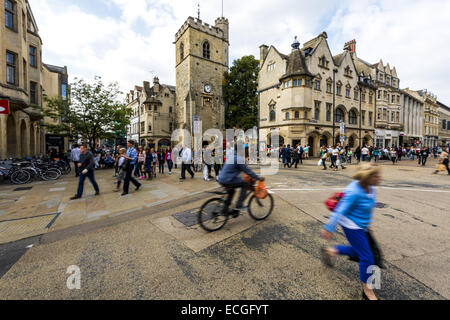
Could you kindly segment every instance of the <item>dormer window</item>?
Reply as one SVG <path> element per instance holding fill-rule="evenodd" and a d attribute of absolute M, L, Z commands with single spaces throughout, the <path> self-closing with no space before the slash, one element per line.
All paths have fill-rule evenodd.
<path fill-rule="evenodd" d="M 324 56 L 320 58 L 319 59 L 319 66 L 325 68 L 327 68 L 329 63 L 330 62 L 326 60 L 325 56 Z"/>
<path fill-rule="evenodd" d="M 345 76 L 347 76 L 351 77 L 352 75 L 352 71 L 350 67 L 348 66 L 347 66 L 344 71 Z"/>
<path fill-rule="evenodd" d="M 272 63 L 268 65 L 267 70 L 269 72 L 275 70 L 276 64 L 277 63 Z"/>

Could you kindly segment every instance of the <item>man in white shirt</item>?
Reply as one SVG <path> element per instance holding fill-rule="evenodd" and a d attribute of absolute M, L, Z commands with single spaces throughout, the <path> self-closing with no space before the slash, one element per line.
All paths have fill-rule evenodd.
<path fill-rule="evenodd" d="M 78 144 L 75 144 L 71 152 L 71 160 L 74 162 L 75 168 L 76 177 L 79 177 L 80 173 L 79 171 L 78 164 L 80 161 L 80 157 L 81 153 L 80 146 L 79 148 Z"/>
<path fill-rule="evenodd" d="M 192 152 L 190 148 L 186 146 L 183 146 L 181 153 L 182 169 L 180 181 L 185 181 L 186 177 L 186 169 L 190 175 L 193 180 L 195 176 L 191 168 L 192 164 Z"/>
<path fill-rule="evenodd" d="M 369 150 L 365 145 L 364 147 L 361 151 L 362 159 L 362 161 L 367 161 L 369 152 Z"/>

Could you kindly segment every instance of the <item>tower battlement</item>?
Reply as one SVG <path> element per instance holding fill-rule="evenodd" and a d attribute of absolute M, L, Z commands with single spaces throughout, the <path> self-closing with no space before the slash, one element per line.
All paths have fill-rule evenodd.
<path fill-rule="evenodd" d="M 220 28 L 216 26 L 212 26 L 207 23 L 206 23 L 199 19 L 191 17 L 188 17 L 188 18 L 182 26 L 178 31 L 175 36 L 175 41 L 179 41 L 178 40 L 185 31 L 190 27 L 197 29 L 210 35 L 222 38 L 225 38 L 225 32 Z M 228 25 L 228 20 L 224 18 L 218 18 L 216 21 L 216 25 L 219 19 L 221 23 L 223 19 L 224 20 L 225 20 Z"/>

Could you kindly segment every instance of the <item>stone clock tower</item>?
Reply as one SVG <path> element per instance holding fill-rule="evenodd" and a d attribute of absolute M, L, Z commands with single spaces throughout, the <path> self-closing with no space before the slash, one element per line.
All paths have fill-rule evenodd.
<path fill-rule="evenodd" d="M 193 117 L 198 116 L 203 123 L 203 132 L 211 128 L 225 131 L 225 103 L 223 97 L 223 84 L 224 74 L 229 68 L 229 24 L 227 19 L 222 17 L 216 19 L 214 27 L 197 19 L 189 17 L 177 33 L 175 38 L 176 52 L 176 125 L 177 129 L 186 129 L 192 132 Z"/>

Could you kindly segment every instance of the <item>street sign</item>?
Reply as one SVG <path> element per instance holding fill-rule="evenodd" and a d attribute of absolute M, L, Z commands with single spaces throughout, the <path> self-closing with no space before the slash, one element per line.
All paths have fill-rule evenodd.
<path fill-rule="evenodd" d="M 9 115 L 10 113 L 10 107 L 9 100 L 0 100 L 0 114 L 4 114 Z"/>

